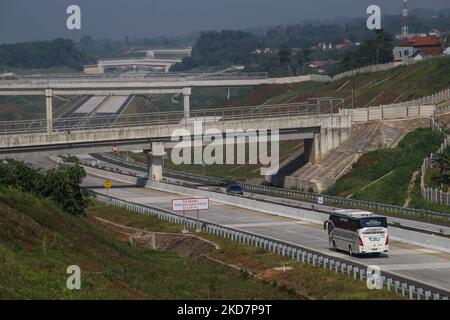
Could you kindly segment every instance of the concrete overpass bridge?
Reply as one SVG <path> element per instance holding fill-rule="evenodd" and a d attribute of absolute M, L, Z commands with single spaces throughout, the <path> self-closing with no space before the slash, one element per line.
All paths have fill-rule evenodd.
<path fill-rule="evenodd" d="M 351 135 L 351 115 L 346 112 L 331 109 L 319 110 L 316 103 L 292 104 L 205 110 L 194 111 L 191 118 L 185 118 L 183 112 L 140 114 L 124 115 L 111 121 L 110 117 L 96 117 L 96 121 L 88 126 L 73 126 L 80 123 L 80 119 L 73 118 L 53 120 L 51 133 L 47 129 L 47 120 L 0 122 L 0 157 L 22 158 L 31 156 L 100 153 L 111 152 L 113 147 L 118 147 L 121 151 L 140 150 L 150 150 L 150 161 L 153 172 L 150 176 L 160 179 L 161 175 L 154 173 L 162 171 L 161 160 L 164 155 L 164 148 L 173 146 L 172 135 L 176 129 L 185 129 L 189 133 L 195 133 L 195 121 L 201 121 L 204 132 L 213 129 L 225 135 L 228 130 L 240 129 L 244 131 L 253 129 L 259 136 L 261 130 L 279 130 L 280 140 L 305 139 L 305 156 L 313 162 L 317 161 L 329 151 L 337 147 Z M 184 135 L 182 139 L 193 138 L 193 134 Z M 245 133 L 237 133 L 236 140 L 241 135 L 246 138 Z M 203 139 L 208 140 L 208 135 L 203 134 Z"/>
<path fill-rule="evenodd" d="M 315 75 L 281 78 L 267 78 L 267 73 L 172 73 L 164 74 L 101 75 L 67 74 L 41 75 L 16 75 L 5 77 L 0 77 L 0 96 L 23 95 L 46 95 L 46 117 L 48 134 L 52 131 L 53 118 L 52 111 L 52 99 L 54 95 L 118 95 L 147 94 L 183 94 L 184 118 L 190 118 L 190 103 L 191 87 L 225 87 L 256 86 L 266 84 L 278 84 L 295 83 L 314 80 L 319 81 L 326 81 L 328 79 Z"/>
<path fill-rule="evenodd" d="M 192 52 L 192 48 L 186 48 L 184 49 L 151 49 L 136 51 L 134 52 L 142 52 L 146 53 L 146 56 L 152 58 L 166 56 L 175 56 L 181 58 L 185 57 L 190 56 Z"/>
<path fill-rule="evenodd" d="M 169 72 L 170 68 L 175 64 L 181 62 L 181 59 L 168 59 L 146 58 L 137 58 L 133 59 L 117 59 L 99 60 L 97 64 L 97 71 L 100 73 L 105 73 L 109 69 L 115 69 L 123 67 L 130 67 L 135 69 L 139 69 L 139 67 L 154 67 L 163 68 L 166 73 Z"/>

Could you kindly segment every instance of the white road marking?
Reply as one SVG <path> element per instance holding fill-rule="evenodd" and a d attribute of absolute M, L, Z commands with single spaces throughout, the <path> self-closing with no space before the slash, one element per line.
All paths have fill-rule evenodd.
<path fill-rule="evenodd" d="M 237 224 L 228 224 L 224 226 L 231 227 L 239 228 L 248 227 L 260 227 L 275 226 L 284 225 L 303 224 L 308 224 L 307 222 L 301 221 L 295 221 L 291 222 L 265 222 L 257 223 Z"/>
<path fill-rule="evenodd" d="M 443 252 L 441 252 L 433 249 L 423 248 L 413 248 L 409 249 L 401 249 L 389 250 L 389 254 L 398 255 L 405 255 L 424 254 L 438 254 Z"/>
<path fill-rule="evenodd" d="M 439 269 L 450 269 L 450 262 L 437 262 L 433 263 L 424 263 L 402 264 L 394 264 L 380 265 L 381 269 L 386 271 L 407 270 L 415 270 L 434 269 L 432 270 Z"/>

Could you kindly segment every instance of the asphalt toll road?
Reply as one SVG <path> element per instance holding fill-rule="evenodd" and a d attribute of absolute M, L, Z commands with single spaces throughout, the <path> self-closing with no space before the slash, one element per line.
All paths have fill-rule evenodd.
<path fill-rule="evenodd" d="M 218 203 L 212 202 L 209 211 L 200 211 L 200 219 L 241 230 L 250 232 L 314 249 L 328 255 L 356 262 L 365 266 L 374 265 L 380 266 L 382 270 L 397 274 L 400 276 L 438 288 L 443 291 L 450 292 L 450 254 L 393 241 L 390 242 L 390 250 L 389 255 L 383 255 L 379 257 L 351 257 L 345 253 L 330 250 L 326 233 L 320 226 L 310 223 L 271 215 Z M 134 203 L 155 207 L 171 211 L 172 200 L 183 196 L 154 190 L 147 188 L 139 188 L 124 182 L 112 181 L 113 188 L 109 189 L 109 195 Z M 82 185 L 106 195 L 106 191 L 103 187 L 104 178 L 88 176 Z M 186 216 L 196 218 L 196 212 L 187 212 Z"/>
<path fill-rule="evenodd" d="M 268 194 L 263 194 L 244 192 L 244 196 L 254 199 L 276 203 L 283 205 L 291 206 L 301 208 L 311 208 L 313 205 L 315 209 L 325 212 L 328 212 L 334 209 L 341 209 L 341 208 L 324 205 L 286 198 L 267 195 Z M 450 227 L 440 224 L 435 224 L 397 217 L 386 216 L 389 224 L 398 224 L 405 227 L 413 228 L 423 230 L 440 235 L 441 234 L 450 235 Z M 119 170 L 125 173 L 135 174 L 140 177 L 145 177 L 146 175 L 144 171 L 132 169 L 128 167 L 124 166 L 124 164 L 120 165 L 114 164 L 115 163 L 101 161 L 101 166 L 109 167 L 115 170 Z M 78 158 L 87 163 L 91 163 L 98 160 L 90 155 L 84 155 Z M 207 186 L 200 187 L 200 188 L 211 191 L 215 189 Z M 184 180 L 190 184 L 195 185 L 192 181 Z M 178 179 L 168 178 L 173 181 L 177 181 Z M 226 188 L 221 188 L 224 193 Z"/>

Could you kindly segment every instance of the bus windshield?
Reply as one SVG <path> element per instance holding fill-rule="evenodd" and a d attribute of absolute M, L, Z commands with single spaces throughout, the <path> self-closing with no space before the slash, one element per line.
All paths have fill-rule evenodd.
<path fill-rule="evenodd" d="M 366 218 L 362 218 L 359 220 L 360 224 L 360 228 L 377 227 L 387 228 L 387 219 L 384 217 L 368 217 Z"/>

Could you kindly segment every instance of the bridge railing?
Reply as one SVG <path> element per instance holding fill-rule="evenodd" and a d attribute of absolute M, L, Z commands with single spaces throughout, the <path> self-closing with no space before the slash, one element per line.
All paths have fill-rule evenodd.
<path fill-rule="evenodd" d="M 90 118 L 84 117 L 57 118 L 52 121 L 54 131 L 62 131 L 66 132 L 70 131 L 104 129 L 126 127 L 138 127 L 177 124 L 187 125 L 192 124 L 194 120 L 201 121 L 208 123 L 213 122 L 222 123 L 225 121 L 241 121 L 253 119 L 262 119 L 280 117 L 291 117 L 327 114 L 336 114 L 340 111 L 336 104 L 328 103 L 322 103 L 313 102 L 241 107 L 219 108 L 196 110 L 191 111 L 189 119 L 184 118 L 184 112 L 178 111 L 120 115 L 99 115 L 97 114 Z M 0 134 L 21 134 L 40 132 L 45 132 L 47 124 L 45 119 L 37 120 L 13 121 L 0 122 Z"/>
<path fill-rule="evenodd" d="M 118 81 L 116 80 L 137 81 L 162 80 L 167 81 L 179 81 L 180 79 L 187 80 L 235 80 L 258 79 L 266 79 L 269 75 L 265 72 L 236 72 L 232 73 L 157 73 L 135 74 L 102 74 L 98 75 L 94 74 L 83 74 L 79 73 L 71 74 L 43 74 L 35 75 L 19 74 L 15 75 L 15 79 L 0 79 L 0 83 L 19 83 L 29 81 L 69 81 L 67 80 L 74 81 L 78 80 L 95 82 L 96 81 Z"/>

